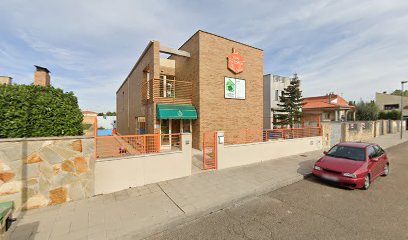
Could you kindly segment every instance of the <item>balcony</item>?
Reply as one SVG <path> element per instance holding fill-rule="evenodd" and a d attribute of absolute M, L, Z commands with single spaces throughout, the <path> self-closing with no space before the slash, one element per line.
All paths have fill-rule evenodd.
<path fill-rule="evenodd" d="M 192 83 L 187 81 L 182 81 L 166 79 L 154 79 L 143 83 L 141 88 L 142 94 L 141 92 L 142 101 L 145 105 L 150 102 L 169 104 L 192 104 Z"/>

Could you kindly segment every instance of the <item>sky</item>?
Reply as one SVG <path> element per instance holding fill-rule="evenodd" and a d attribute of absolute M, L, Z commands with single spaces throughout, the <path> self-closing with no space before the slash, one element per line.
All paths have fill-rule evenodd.
<path fill-rule="evenodd" d="M 158 40 L 165 46 L 178 48 L 199 29 L 232 39 L 264 50 L 264 74 L 270 73 L 283 76 L 290 76 L 297 72 L 301 80 L 304 97 L 323 95 L 329 92 L 340 94 L 347 100 L 373 100 L 376 92 L 391 91 L 400 88 L 401 80 L 408 80 L 408 1 L 403 0 L 339 1 L 300 0 L 274 1 L 187 1 L 85 0 L 35 0 L 0 0 L 0 76 L 11 76 L 15 84 L 29 84 L 33 82 L 34 65 L 46 66 L 51 72 L 51 81 L 53 86 L 74 92 L 78 98 L 81 109 L 101 112 L 116 111 L 116 91 L 128 74 L 150 40 Z"/>

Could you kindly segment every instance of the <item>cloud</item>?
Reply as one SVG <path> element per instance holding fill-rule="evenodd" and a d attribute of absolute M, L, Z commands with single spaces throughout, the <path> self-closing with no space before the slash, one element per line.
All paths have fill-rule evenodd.
<path fill-rule="evenodd" d="M 265 73 L 288 75 L 296 72 L 300 75 L 305 96 L 321 95 L 333 91 L 341 93 L 349 100 L 371 99 L 376 91 L 391 91 L 399 86 L 399 80 L 406 80 L 408 59 L 408 34 L 404 29 L 408 24 L 407 14 L 408 3 L 402 0 L 376 1 L 246 1 L 242 0 L 228 1 L 135 1 L 81 0 L 62 1 L 40 0 L 36 1 L 4 0 L 0 2 L 0 9 L 4 10 L 0 16 L 0 75 L 11 75 L 17 83 L 32 83 L 34 64 L 43 65 L 51 70 L 53 84 L 67 91 L 74 91 L 78 97 L 81 108 L 98 111 L 113 111 L 116 107 L 116 91 L 135 63 L 149 40 L 160 40 L 164 45 L 177 48 L 199 29 L 214 33 L 264 49 Z"/>

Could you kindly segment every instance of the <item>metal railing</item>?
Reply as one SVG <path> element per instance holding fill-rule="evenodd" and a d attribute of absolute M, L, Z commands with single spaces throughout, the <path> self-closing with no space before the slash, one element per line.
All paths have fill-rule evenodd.
<path fill-rule="evenodd" d="M 122 156 L 137 155 L 170 151 L 179 151 L 182 149 L 181 142 L 181 134 L 143 134 L 145 135 L 107 136 L 99 136 L 95 137 L 95 154 L 96 158 L 117 157 Z"/>
<path fill-rule="evenodd" d="M 163 79 L 154 79 L 145 82 L 142 84 L 141 91 L 142 102 L 147 103 L 148 101 L 152 101 L 162 103 L 179 103 L 192 104 L 192 82 L 186 81 L 173 80 Z"/>
<path fill-rule="evenodd" d="M 309 127 L 305 128 L 288 128 L 265 130 L 246 130 L 224 131 L 224 144 L 226 145 L 243 144 L 264 142 L 271 141 L 292 139 L 309 137 L 320 136 L 322 135 L 321 128 L 319 127 Z"/>

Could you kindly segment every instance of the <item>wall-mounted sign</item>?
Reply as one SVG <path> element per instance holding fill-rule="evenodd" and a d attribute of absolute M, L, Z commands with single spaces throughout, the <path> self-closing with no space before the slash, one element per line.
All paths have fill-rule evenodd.
<path fill-rule="evenodd" d="M 244 60 L 240 53 L 236 52 L 234 48 L 231 50 L 233 51 L 232 54 L 227 57 L 228 63 L 228 69 L 235 73 L 236 74 L 243 72 L 244 68 Z"/>
<path fill-rule="evenodd" d="M 224 89 L 225 95 L 224 97 L 228 99 L 246 99 L 246 81 L 242 79 L 238 79 L 227 77 L 225 77 L 224 82 Z"/>

